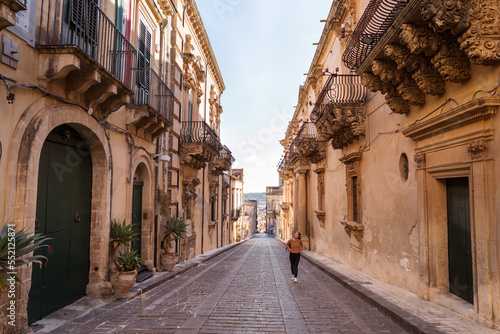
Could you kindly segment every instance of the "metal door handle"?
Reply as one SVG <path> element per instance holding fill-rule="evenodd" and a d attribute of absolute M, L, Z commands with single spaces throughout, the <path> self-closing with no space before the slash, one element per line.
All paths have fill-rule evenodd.
<path fill-rule="evenodd" d="M 79 215 L 78 211 L 75 213 L 74 222 L 80 222 L 81 219 Z"/>

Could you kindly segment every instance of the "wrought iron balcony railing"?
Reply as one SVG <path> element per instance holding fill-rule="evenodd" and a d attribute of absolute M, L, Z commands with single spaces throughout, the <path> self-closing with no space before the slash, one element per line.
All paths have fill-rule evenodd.
<path fill-rule="evenodd" d="M 235 159 L 232 155 L 231 151 L 226 147 L 228 146 L 223 145 L 222 149 L 221 149 L 217 158 L 217 160 L 222 160 L 230 162 L 230 164 L 233 164 L 235 160 Z"/>
<path fill-rule="evenodd" d="M 132 68 L 136 63 L 136 50 L 99 7 L 96 0 L 41 0 L 40 8 L 44 9 L 38 13 L 36 39 L 36 46 L 75 46 L 132 91 L 135 84 Z"/>
<path fill-rule="evenodd" d="M 209 146 L 219 153 L 222 148 L 222 146 L 219 139 L 217 135 L 210 127 L 206 122 L 202 121 L 181 121 L 180 140 L 181 143 L 201 143 L 205 144 Z"/>
<path fill-rule="evenodd" d="M 353 74 L 331 74 L 322 90 L 316 100 L 315 106 L 311 114 L 311 119 L 315 124 L 332 104 L 360 103 L 361 102 L 366 102 L 367 90 L 361 83 L 361 77 Z"/>
<path fill-rule="evenodd" d="M 351 39 L 342 57 L 343 61 L 347 67 L 353 70 L 357 70 L 399 14 L 406 5 L 409 0 L 371 0 L 355 29 L 351 37 Z"/>
<path fill-rule="evenodd" d="M 154 109 L 159 114 L 168 122 L 172 125 L 173 121 L 174 95 L 168 87 L 153 69 L 149 68 L 135 68 L 134 70 L 137 83 L 135 89 L 135 94 L 131 101 L 131 104 L 138 105 L 147 105 Z"/>
<path fill-rule="evenodd" d="M 287 161 L 287 155 L 288 155 L 286 152 L 284 156 L 283 156 L 278 164 L 277 169 L 278 173 L 279 173 L 285 168 Z"/>
<path fill-rule="evenodd" d="M 241 212 L 241 208 L 237 208 L 239 209 L 233 209 L 232 212 L 232 216 L 231 214 L 232 219 L 237 220 L 240 216 Z"/>

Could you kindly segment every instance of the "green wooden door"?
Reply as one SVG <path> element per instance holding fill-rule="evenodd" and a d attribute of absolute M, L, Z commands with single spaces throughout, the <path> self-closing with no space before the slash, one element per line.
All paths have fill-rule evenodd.
<path fill-rule="evenodd" d="M 42 250 L 41 254 L 45 255 L 48 260 L 43 268 L 33 265 L 31 290 L 29 294 L 28 311 L 28 320 L 30 324 L 86 295 L 89 273 L 90 219 L 91 201 L 92 167 L 89 147 L 73 129 L 67 126 L 60 126 L 50 133 L 42 148 L 39 169 L 36 220 L 35 230 L 44 234 L 53 239 L 48 242 L 49 247 Z"/>
<path fill-rule="evenodd" d="M 448 236 L 449 279 L 450 292 L 467 301 L 473 304 L 473 278 L 472 263 L 471 240 L 470 212 L 469 193 L 469 183 L 468 178 L 453 178 L 446 181 L 447 192 Z"/>
<path fill-rule="evenodd" d="M 132 218 L 133 230 L 138 233 L 137 239 L 133 241 L 131 246 L 132 250 L 137 250 L 138 254 L 141 255 L 141 246 L 142 224 L 142 199 L 143 185 L 143 181 L 134 180 L 133 187 L 133 193 L 132 214 Z"/>

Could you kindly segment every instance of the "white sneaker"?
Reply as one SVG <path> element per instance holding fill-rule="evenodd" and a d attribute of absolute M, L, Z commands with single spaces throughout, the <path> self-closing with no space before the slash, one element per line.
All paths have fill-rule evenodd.
<path fill-rule="evenodd" d="M 292 280 L 295 280 L 295 276 L 293 274 L 292 276 Z"/>
<path fill-rule="evenodd" d="M 298 281 L 296 277 L 293 278 L 294 282 L 298 282 Z"/>

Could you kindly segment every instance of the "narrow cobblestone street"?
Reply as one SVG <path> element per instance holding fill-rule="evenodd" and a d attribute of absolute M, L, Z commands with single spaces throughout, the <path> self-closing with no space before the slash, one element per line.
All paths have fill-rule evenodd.
<path fill-rule="evenodd" d="M 376 310 L 348 291 L 331 278 L 304 259 L 299 264 L 299 282 L 292 282 L 289 267 L 288 254 L 281 243 L 264 235 L 260 235 L 228 251 L 136 298 L 125 302 L 115 301 L 93 311 L 86 316 L 69 322 L 49 333 L 234 333 L 257 332 L 288 333 L 405 333 L 402 329 Z"/>

